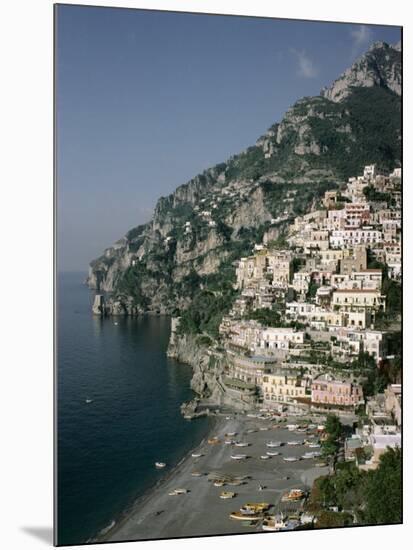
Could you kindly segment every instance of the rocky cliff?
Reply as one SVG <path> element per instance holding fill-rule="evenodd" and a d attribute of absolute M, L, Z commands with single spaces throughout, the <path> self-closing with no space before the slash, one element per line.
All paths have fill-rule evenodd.
<path fill-rule="evenodd" d="M 367 88 L 376 86 L 390 90 L 400 96 L 402 83 L 401 78 L 401 43 L 391 46 L 383 42 L 376 42 L 371 46 L 367 52 L 348 69 L 329 87 L 324 88 L 321 92 L 322 96 L 334 102 L 341 102 L 352 93 L 353 88 L 357 88 L 362 87 Z"/>
<path fill-rule="evenodd" d="M 250 253 L 252 247 L 266 235 L 275 240 L 282 235 L 286 225 L 290 220 L 316 206 L 325 190 L 337 186 L 349 176 L 360 173 L 365 164 L 377 163 L 390 169 L 400 164 L 401 123 L 400 118 L 401 57 L 400 48 L 377 42 L 347 71 L 319 96 L 302 98 L 291 107 L 280 122 L 276 123 L 248 149 L 198 175 L 166 197 L 159 198 L 152 221 L 133 229 L 90 264 L 88 283 L 91 288 L 109 293 L 107 312 L 115 314 L 138 314 L 144 312 L 179 313 L 191 306 L 200 312 L 184 327 L 186 332 L 208 334 L 214 338 L 221 314 L 229 307 L 234 295 L 231 283 L 234 276 L 234 263 L 239 257 Z"/>

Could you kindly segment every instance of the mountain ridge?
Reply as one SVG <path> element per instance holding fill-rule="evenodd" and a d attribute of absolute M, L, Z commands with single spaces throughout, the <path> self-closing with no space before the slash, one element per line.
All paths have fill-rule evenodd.
<path fill-rule="evenodd" d="M 330 86 L 331 91 L 323 95 L 299 99 L 287 111 L 281 121 L 275 123 L 249 148 L 206 170 L 179 187 L 171 194 L 158 200 L 151 221 L 132 229 L 99 258 L 91 262 L 88 283 L 91 288 L 110 293 L 108 312 L 112 314 L 137 314 L 150 311 L 158 313 L 178 313 L 189 306 L 199 293 L 208 291 L 219 292 L 223 302 L 221 309 L 232 299 L 233 262 L 264 238 L 274 240 L 281 238 L 288 220 L 315 207 L 325 190 L 336 187 L 367 164 L 377 163 L 389 170 L 400 165 L 401 150 L 400 97 L 398 92 L 401 81 L 401 51 L 384 43 L 375 44 Z"/>

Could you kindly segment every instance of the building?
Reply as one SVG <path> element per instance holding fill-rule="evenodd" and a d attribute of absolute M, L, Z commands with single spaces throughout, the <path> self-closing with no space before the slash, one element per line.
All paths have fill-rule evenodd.
<path fill-rule="evenodd" d="M 363 403 L 363 394 L 362 387 L 353 383 L 334 379 L 331 375 L 323 374 L 313 381 L 311 387 L 311 400 L 313 404 L 317 404 L 343 406 L 349 406 L 354 407 Z"/>
<path fill-rule="evenodd" d="M 305 333 L 302 331 L 296 331 L 291 328 L 281 328 L 267 327 L 262 330 L 260 337 L 259 347 L 265 349 L 273 350 L 275 349 L 288 350 L 292 345 L 303 344 Z"/>
<path fill-rule="evenodd" d="M 340 274 L 349 274 L 355 271 L 362 271 L 367 269 L 367 252 L 365 246 L 355 246 L 352 250 L 348 250 L 346 254 L 344 254 L 342 259 L 340 262 Z"/>
<path fill-rule="evenodd" d="M 262 394 L 264 404 L 268 406 L 279 403 L 292 403 L 298 398 L 305 398 L 308 385 L 307 380 L 298 375 L 296 371 L 285 369 L 278 369 L 276 372 L 264 375 L 262 381 Z"/>
<path fill-rule="evenodd" d="M 385 296 L 383 296 L 379 290 L 369 289 L 338 289 L 333 292 L 332 303 L 334 308 L 338 310 L 344 311 L 359 310 L 363 308 L 368 308 L 377 311 L 385 311 Z"/>
<path fill-rule="evenodd" d="M 276 361 L 274 358 L 255 355 L 250 357 L 239 355 L 233 355 L 231 362 L 232 377 L 235 379 L 241 380 L 246 383 L 258 386 L 262 386 L 262 381 L 264 374 L 269 374 L 276 365 Z"/>

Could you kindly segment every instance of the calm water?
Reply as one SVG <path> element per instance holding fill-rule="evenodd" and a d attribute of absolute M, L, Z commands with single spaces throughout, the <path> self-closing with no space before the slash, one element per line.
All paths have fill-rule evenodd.
<path fill-rule="evenodd" d="M 168 318 L 108 319 L 94 318 L 91 314 L 91 294 L 83 284 L 85 274 L 66 273 L 59 276 L 58 344 L 58 544 L 74 544 L 86 541 L 119 517 L 120 513 L 164 474 L 154 469 L 154 461 L 162 460 L 172 467 L 207 434 L 208 419 L 200 419 L 195 422 L 185 421 L 180 414 L 179 405 L 193 396 L 189 387 L 191 368 L 166 358 L 165 352 L 169 337 L 170 323 Z M 87 405 L 85 399 L 93 400 Z"/>

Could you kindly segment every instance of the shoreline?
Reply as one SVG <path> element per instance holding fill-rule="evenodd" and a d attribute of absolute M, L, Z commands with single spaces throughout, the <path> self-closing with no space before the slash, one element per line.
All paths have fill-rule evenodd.
<path fill-rule="evenodd" d="M 109 542 L 111 536 L 118 530 L 137 512 L 144 508 L 146 504 L 156 492 L 159 489 L 173 479 L 179 473 L 181 468 L 184 464 L 191 456 L 191 454 L 204 445 L 221 420 L 223 419 L 215 416 L 210 416 L 211 424 L 206 435 L 202 439 L 196 446 L 188 451 L 172 468 L 167 470 L 164 475 L 157 480 L 154 485 L 149 487 L 128 506 L 107 526 L 103 528 L 94 536 L 85 541 L 87 544 L 91 544 L 105 542 Z M 195 419 L 190 422 L 197 421 Z"/>
<path fill-rule="evenodd" d="M 277 510 L 282 509 L 281 497 L 284 492 L 293 488 L 310 489 L 315 478 L 328 473 L 328 468 L 315 466 L 322 459 L 304 460 L 300 458 L 294 463 L 285 462 L 282 455 L 293 455 L 299 457 L 308 449 L 303 446 L 289 446 L 288 441 L 300 438 L 297 434 L 282 427 L 274 428 L 274 420 L 253 418 L 241 413 L 231 412 L 220 416 L 212 423 L 208 433 L 196 447 L 188 452 L 172 469 L 153 486 L 145 491 L 121 516 L 88 541 L 89 543 L 178 538 L 212 535 L 235 534 L 260 531 L 260 526 L 244 525 L 230 519 L 228 514 L 237 509 L 244 503 L 267 501 Z M 217 488 L 208 479 L 208 474 L 219 471 L 229 475 L 248 477 L 241 486 Z M 260 455 L 265 454 L 266 442 L 273 438 L 283 440 L 280 456 L 260 461 Z M 239 440 L 249 441 L 249 447 L 243 448 L 223 444 L 225 434 L 236 430 Z M 223 490 L 236 492 L 235 499 L 220 500 L 219 495 Z M 246 453 L 250 456 L 245 460 L 230 460 L 233 453 Z M 168 494 L 176 488 L 187 488 L 187 494 L 172 496 Z M 221 442 L 216 445 L 209 445 L 207 440 L 213 436 L 218 437 Z M 204 475 L 194 477 L 191 472 L 198 470 Z M 198 459 L 191 455 L 195 452 L 203 454 Z"/>

